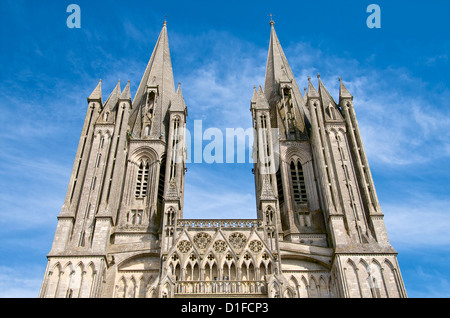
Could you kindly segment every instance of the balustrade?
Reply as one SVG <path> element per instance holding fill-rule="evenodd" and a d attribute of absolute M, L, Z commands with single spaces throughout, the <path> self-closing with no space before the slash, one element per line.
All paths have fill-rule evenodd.
<path fill-rule="evenodd" d="M 213 281 L 177 281 L 175 291 L 176 294 L 263 294 L 267 293 L 266 282 L 264 281 L 242 281 L 218 280 Z"/>
<path fill-rule="evenodd" d="M 186 228 L 200 228 L 205 229 L 212 228 L 210 229 L 219 228 L 226 228 L 247 229 L 256 228 L 262 226 L 262 221 L 258 219 L 213 219 L 207 220 L 209 219 L 183 219 L 177 221 L 177 227 Z"/>

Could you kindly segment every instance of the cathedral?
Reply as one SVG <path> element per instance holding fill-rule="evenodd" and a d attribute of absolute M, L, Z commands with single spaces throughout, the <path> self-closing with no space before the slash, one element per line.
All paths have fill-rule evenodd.
<path fill-rule="evenodd" d="M 307 90 L 300 91 L 271 21 L 269 45 L 264 87 L 254 88 L 249 107 L 255 133 L 253 147 L 256 202 L 256 219 L 183 219 L 186 165 L 185 133 L 187 109 L 180 86 L 175 89 L 168 39 L 167 26 L 165 22 L 134 98 L 131 98 L 130 82 L 122 89 L 119 82 L 105 102 L 102 96 L 101 80 L 87 99 L 87 110 L 64 202 L 62 206 L 39 297 L 44 298 L 224 298 L 239 297 L 262 298 L 400 298 L 407 297 L 397 259 L 397 253 L 389 241 L 354 109 L 353 97 L 340 78 L 338 103 L 328 92 L 318 74 L 318 82 L 315 86 L 309 77 Z"/>

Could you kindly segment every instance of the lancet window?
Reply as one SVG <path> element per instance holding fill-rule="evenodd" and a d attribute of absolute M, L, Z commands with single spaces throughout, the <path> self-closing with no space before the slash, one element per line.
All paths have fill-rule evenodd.
<path fill-rule="evenodd" d="M 298 161 L 296 162 L 292 161 L 290 166 L 292 185 L 293 189 L 294 201 L 297 203 L 305 203 L 307 202 L 307 198 L 306 187 L 304 177 L 303 168 L 300 162 Z"/>

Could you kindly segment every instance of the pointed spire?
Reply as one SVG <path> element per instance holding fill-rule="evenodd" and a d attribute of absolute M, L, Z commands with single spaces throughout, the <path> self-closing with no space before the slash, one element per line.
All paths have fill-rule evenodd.
<path fill-rule="evenodd" d="M 315 97 L 315 98 L 319 97 L 319 95 L 318 93 L 311 82 L 311 79 L 308 75 L 308 92 L 307 96 L 310 97 Z"/>
<path fill-rule="evenodd" d="M 330 101 L 331 102 L 335 105 L 336 105 L 336 103 L 334 99 L 328 91 L 322 82 L 320 78 L 320 74 L 317 75 L 319 84 L 318 88 L 318 92 L 322 100 L 322 105 L 328 105 Z"/>
<path fill-rule="evenodd" d="M 273 189 L 270 183 L 269 175 L 265 174 L 267 175 L 263 175 L 263 181 L 260 198 L 262 200 L 276 200 L 276 198 L 274 194 Z"/>
<path fill-rule="evenodd" d="M 128 82 L 122 93 L 120 97 L 121 100 L 129 100 L 131 101 L 130 85 L 130 81 L 128 81 Z"/>
<path fill-rule="evenodd" d="M 144 116 L 146 111 L 142 112 L 142 109 L 146 107 L 147 97 L 150 91 L 155 93 L 152 118 L 151 138 L 163 139 L 167 134 L 166 128 L 168 124 L 168 117 L 166 115 L 171 104 L 175 102 L 176 95 L 175 90 L 173 72 L 172 68 L 167 30 L 167 23 L 164 23 L 156 44 L 138 88 L 132 104 L 133 112 L 130 116 L 129 125 L 134 132 L 139 135 L 142 128 L 138 123 L 140 117 Z"/>
<path fill-rule="evenodd" d="M 164 199 L 167 201 L 176 200 L 180 199 L 179 198 L 177 187 L 177 185 L 175 179 L 171 179 L 169 182 L 169 186 L 168 188 Z"/>
<path fill-rule="evenodd" d="M 156 44 L 141 81 L 134 99 L 133 102 L 133 106 L 140 103 L 145 95 L 148 86 L 154 87 L 159 86 L 159 95 L 170 95 L 169 98 L 175 94 L 174 80 L 173 75 L 167 30 L 167 23 L 165 21 Z"/>
<path fill-rule="evenodd" d="M 259 90 L 257 94 L 257 98 L 256 107 L 260 109 L 265 109 L 269 110 L 270 108 L 269 104 L 267 100 L 266 96 L 263 91 L 261 86 L 259 86 Z"/>
<path fill-rule="evenodd" d="M 116 105 L 119 98 L 121 94 L 120 84 L 120 80 L 118 80 L 118 82 L 115 88 L 105 103 L 104 109 L 105 108 L 109 108 L 107 109 L 113 110 Z"/>
<path fill-rule="evenodd" d="M 294 77 L 286 58 L 283 50 L 276 34 L 273 21 L 270 22 L 271 28 L 271 33 L 267 63 L 264 87 L 264 90 L 269 101 L 275 97 L 278 91 L 278 87 L 280 82 L 290 82 L 295 81 Z"/>
<path fill-rule="evenodd" d="M 181 83 L 178 83 L 178 86 L 175 98 L 174 98 L 172 104 L 171 102 L 170 110 L 173 111 L 180 111 L 184 112 L 186 108 L 186 103 L 185 105 L 184 99 L 182 93 L 181 87 Z"/>
<path fill-rule="evenodd" d="M 352 96 L 344 85 L 342 80 L 340 76 L 339 78 L 340 84 L 339 98 L 340 100 L 344 98 L 353 98 L 353 96 Z"/>
<path fill-rule="evenodd" d="M 257 95 L 258 93 L 256 89 L 256 85 L 255 84 L 252 97 L 251 102 L 252 106 L 255 102 L 256 104 L 257 99 Z"/>
<path fill-rule="evenodd" d="M 94 90 L 88 98 L 88 100 L 101 100 L 102 98 L 102 91 L 101 87 L 102 79 L 100 79 L 99 82 Z"/>

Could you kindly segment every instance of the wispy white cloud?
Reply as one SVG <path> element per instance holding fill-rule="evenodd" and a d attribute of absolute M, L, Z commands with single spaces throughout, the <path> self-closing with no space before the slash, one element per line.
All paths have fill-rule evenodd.
<path fill-rule="evenodd" d="M 422 79 L 411 74 L 408 70 L 401 68 L 389 67 L 385 69 L 376 68 L 372 64 L 358 61 L 353 58 L 323 52 L 319 49 L 313 48 L 307 43 L 297 43 L 285 49 L 289 61 L 296 75 L 299 86 L 306 81 L 307 76 L 313 76 L 319 72 L 323 81 L 332 95 L 338 100 L 338 77 L 342 76 L 345 84 L 354 97 L 354 103 L 365 147 L 370 161 L 387 165 L 402 165 L 428 162 L 435 159 L 449 156 L 450 140 L 450 112 L 445 106 L 450 95 L 450 90 L 430 87 Z"/>
<path fill-rule="evenodd" d="M 407 280 L 407 284 L 409 280 L 411 283 L 406 285 L 408 297 L 413 298 L 450 298 L 450 280 L 446 272 L 442 272 L 437 270 L 428 268 L 424 268 L 421 266 L 417 266 L 407 271 L 404 271 L 403 275 Z"/>
<path fill-rule="evenodd" d="M 38 298 L 40 287 L 41 286 L 44 272 L 44 268 L 27 266 L 25 267 L 12 267 L 0 266 L 0 298 Z"/>
<path fill-rule="evenodd" d="M 248 175 L 247 179 L 243 176 L 242 171 L 233 171 L 224 167 L 219 170 L 208 166 L 202 166 L 191 164 L 186 175 L 186 179 L 184 203 L 184 218 L 204 218 L 247 219 L 252 219 L 256 218 L 256 205 L 253 181 L 253 176 L 250 172 L 250 167 L 247 171 Z M 244 172 L 247 166 L 243 166 Z"/>
<path fill-rule="evenodd" d="M 383 205 L 383 210 L 385 214 L 385 221 L 390 240 L 393 245 L 404 250 L 416 250 L 430 248 L 437 248 L 450 251 L 450 234 L 448 230 L 450 227 L 450 200 L 439 200 L 428 195 L 426 200 L 412 200 L 405 202 L 392 203 Z"/>

